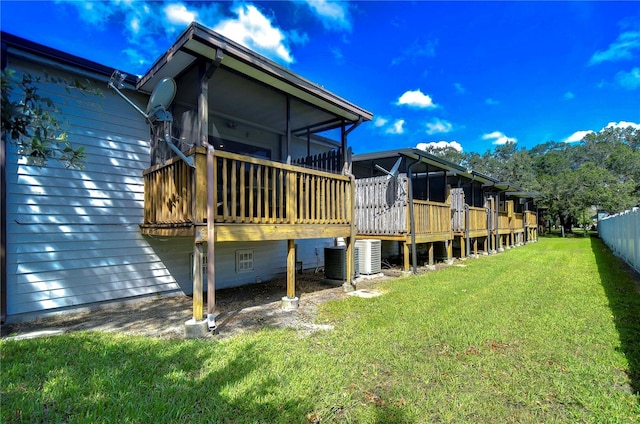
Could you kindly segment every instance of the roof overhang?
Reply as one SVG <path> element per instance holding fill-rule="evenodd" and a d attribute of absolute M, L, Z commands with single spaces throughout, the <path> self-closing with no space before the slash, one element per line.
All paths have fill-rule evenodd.
<path fill-rule="evenodd" d="M 373 119 L 372 113 L 332 93 L 321 86 L 309 81 L 276 63 L 250 50 L 199 24 L 194 22 L 182 33 L 174 44 L 154 63 L 150 69 L 138 82 L 137 89 L 143 92 L 150 93 L 160 80 L 167 77 L 175 78 L 186 70 L 198 59 L 212 62 L 221 57 L 220 66 L 277 90 L 303 102 L 329 113 L 336 118 L 331 122 L 318 123 L 310 130 L 317 132 L 339 127 L 343 121 L 354 124 Z"/>
<path fill-rule="evenodd" d="M 404 159 L 400 171 L 406 173 L 410 164 L 414 173 L 437 172 L 447 171 L 449 175 L 467 172 L 466 168 L 416 148 L 407 148 L 354 155 L 352 161 L 354 164 L 354 174 L 356 166 L 373 168 L 376 164 L 386 169 L 391 169 L 396 161 L 400 158 Z"/>
<path fill-rule="evenodd" d="M 545 197 L 540 192 L 530 191 L 507 191 L 505 194 L 508 196 L 522 198 L 528 198 L 533 199 L 541 198 Z"/>

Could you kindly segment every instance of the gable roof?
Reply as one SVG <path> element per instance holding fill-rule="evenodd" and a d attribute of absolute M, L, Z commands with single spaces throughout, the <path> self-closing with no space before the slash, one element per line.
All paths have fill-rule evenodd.
<path fill-rule="evenodd" d="M 265 101 L 264 105 L 260 104 L 263 100 L 243 95 L 234 95 L 234 91 L 247 93 L 246 84 L 247 79 L 258 85 L 276 90 L 291 100 L 292 120 L 297 116 L 306 115 L 305 121 L 292 122 L 292 130 L 318 132 L 340 127 L 344 121 L 351 124 L 372 120 L 372 113 L 346 100 L 255 52 L 223 36 L 200 24 L 194 22 L 180 35 L 175 43 L 153 64 L 148 72 L 142 76 L 137 85 L 138 90 L 149 93 L 162 78 L 169 77 L 175 78 L 187 70 L 199 59 L 204 59 L 210 67 L 218 60 L 220 68 L 228 71 L 219 77 L 218 72 L 214 75 L 212 88 L 216 91 L 216 95 L 233 101 L 236 110 L 256 110 L 258 107 L 263 114 L 268 111 L 274 115 L 270 118 L 265 117 L 263 121 L 277 122 L 278 118 L 275 114 L 282 115 L 286 112 L 280 109 L 271 111 L 274 107 Z M 234 78 L 232 74 L 243 78 Z M 223 81 L 217 82 L 220 77 Z"/>

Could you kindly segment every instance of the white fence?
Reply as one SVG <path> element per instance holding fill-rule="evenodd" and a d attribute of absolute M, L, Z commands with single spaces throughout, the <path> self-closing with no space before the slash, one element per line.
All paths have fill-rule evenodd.
<path fill-rule="evenodd" d="M 640 208 L 636 208 L 601 219 L 598 224 L 599 237 L 607 244 L 614 254 L 622 258 L 633 267 L 636 271 L 640 272 Z"/>

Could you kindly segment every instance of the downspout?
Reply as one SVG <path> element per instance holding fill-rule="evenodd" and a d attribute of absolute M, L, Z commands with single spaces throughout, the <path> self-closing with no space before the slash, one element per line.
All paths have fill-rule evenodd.
<path fill-rule="evenodd" d="M 500 192 L 498 191 L 494 197 L 495 201 L 494 200 L 495 216 L 495 239 L 494 244 L 495 242 L 495 249 L 498 253 L 500 237 L 499 230 L 500 232 L 499 221 L 499 205 L 500 201 L 499 198 Z"/>
<path fill-rule="evenodd" d="M 291 102 L 290 97 L 288 94 L 286 97 L 286 123 L 285 121 L 286 128 L 285 132 L 286 140 L 286 150 L 285 154 L 286 158 L 286 164 L 289 165 L 291 164 L 291 130 L 290 126 L 291 110 Z"/>
<path fill-rule="evenodd" d="M 412 182 L 413 178 L 412 167 L 418 163 L 420 163 L 422 158 L 420 154 L 418 154 L 418 158 L 408 166 L 407 170 L 408 174 L 409 208 L 410 228 L 411 238 L 412 258 L 412 262 L 413 274 L 417 274 L 417 249 L 416 245 L 415 224 L 414 210 L 413 197 L 413 184 Z M 427 173 L 427 182 L 428 180 L 428 171 Z"/>
<path fill-rule="evenodd" d="M 7 190 L 6 181 L 6 145 L 5 140 L 1 140 L 0 143 L 0 322 L 4 323 L 6 319 L 7 295 L 7 263 L 6 259 L 7 243 L 6 230 L 7 232 L 7 219 L 6 204 L 7 198 L 6 194 Z M 0 65 L 3 71 L 7 65 L 7 44 L 3 41 L 0 48 Z"/>
<path fill-rule="evenodd" d="M 486 220 L 487 218 L 487 248 L 490 250 L 485 254 L 489 254 L 491 250 L 491 246 L 490 245 L 491 241 L 492 221 L 491 219 L 493 207 L 492 209 L 493 200 L 494 199 L 490 196 L 486 198 L 486 204 L 488 204 L 489 205 L 484 208 L 487 210 Z"/>
<path fill-rule="evenodd" d="M 217 70 L 223 58 L 222 51 L 217 49 L 215 58 L 201 80 L 201 102 L 200 106 L 206 110 L 206 115 L 201 117 L 206 124 L 204 128 L 201 128 L 201 141 L 207 149 L 207 233 L 207 324 L 210 331 L 215 331 L 216 327 L 215 318 L 215 227 L 215 211 L 213 207 L 214 198 L 215 176 L 213 172 L 215 157 L 214 158 L 215 149 L 208 141 L 208 84 L 215 71 Z M 206 94 L 206 99 L 202 97 Z"/>
<path fill-rule="evenodd" d="M 6 233 L 7 227 L 6 204 L 7 199 L 6 172 L 6 144 L 4 139 L 0 143 L 0 322 L 4 323 L 6 319 L 7 295 L 7 262 L 6 258 L 7 244 L 7 238 Z"/>
<path fill-rule="evenodd" d="M 465 211 L 465 237 L 466 251 L 466 255 L 467 257 L 471 256 L 470 251 L 470 239 L 469 235 L 470 217 L 470 212 L 469 205 L 465 203 L 464 207 Z"/>
<path fill-rule="evenodd" d="M 350 262 L 348 268 L 351 274 L 347 276 L 350 281 L 345 281 L 345 289 L 349 290 L 353 289 L 355 276 L 355 243 L 357 234 L 357 230 L 355 224 L 355 213 L 356 191 L 356 186 L 355 177 L 352 172 L 346 153 L 347 135 L 363 122 L 361 116 L 355 124 L 350 128 L 345 130 L 344 125 L 342 126 L 341 137 L 341 143 L 343 147 L 343 174 L 348 177 L 349 177 L 351 185 L 351 213 L 350 236 L 351 254 L 348 259 Z"/>

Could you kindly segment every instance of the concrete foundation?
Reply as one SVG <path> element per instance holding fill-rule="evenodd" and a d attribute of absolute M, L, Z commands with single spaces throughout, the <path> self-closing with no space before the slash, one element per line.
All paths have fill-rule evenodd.
<path fill-rule="evenodd" d="M 208 322 L 206 319 L 202 320 L 195 320 L 193 318 L 185 322 L 185 338 L 191 339 L 192 338 L 201 338 L 205 336 L 208 332 L 209 328 L 208 327 Z"/>
<path fill-rule="evenodd" d="M 347 292 L 351 292 L 355 290 L 354 284 L 348 282 L 344 282 L 342 286 L 343 287 L 343 291 L 349 293 Z"/>
<path fill-rule="evenodd" d="M 294 310 L 298 309 L 299 305 L 299 299 L 300 298 L 296 297 L 291 298 L 291 297 L 286 296 L 282 298 L 281 302 L 281 306 L 283 310 Z"/>

